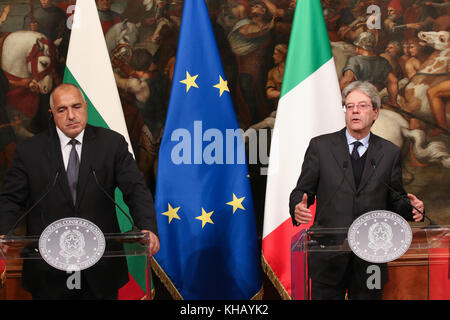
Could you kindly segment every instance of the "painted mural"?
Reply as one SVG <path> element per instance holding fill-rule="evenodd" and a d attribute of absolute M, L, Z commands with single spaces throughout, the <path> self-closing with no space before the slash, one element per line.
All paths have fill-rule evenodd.
<path fill-rule="evenodd" d="M 383 98 L 383 106 L 373 131 L 402 147 L 405 188 L 424 200 L 428 215 L 437 223 L 450 225 L 450 102 L 449 58 L 450 54 L 450 2 L 443 0 L 426 1 L 406 0 L 323 0 L 322 4 L 341 88 L 356 80 L 368 80 L 377 86 Z M 183 4 L 183 0 L 96 0 L 99 15 L 112 63 L 133 148 L 140 168 L 144 173 L 150 187 L 154 191 L 159 146 L 163 131 L 177 49 L 177 42 Z M 244 130 L 256 130 L 259 140 L 260 156 L 257 162 L 250 164 L 250 175 L 255 201 L 255 211 L 259 232 L 262 232 L 267 161 L 270 139 L 270 131 L 273 127 L 280 93 L 296 0 L 209 0 L 207 3 L 240 127 Z M 75 0 L 62 0 L 0 1 L 0 181 L 11 163 L 17 143 L 48 128 L 49 93 L 62 80 L 69 39 Z"/>

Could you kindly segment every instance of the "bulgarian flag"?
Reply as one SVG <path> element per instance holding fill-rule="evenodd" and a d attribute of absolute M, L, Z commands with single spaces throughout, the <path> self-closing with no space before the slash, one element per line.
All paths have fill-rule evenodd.
<path fill-rule="evenodd" d="M 302 162 L 311 138 L 321 134 L 328 133 L 342 129 L 345 125 L 340 92 L 336 71 L 320 1 L 316 0 L 301 0 L 297 3 L 291 35 L 284 76 L 271 145 L 266 194 L 262 249 L 262 258 L 263 268 L 278 290 L 283 299 L 290 299 L 292 295 L 291 272 L 297 272 L 291 269 L 291 238 L 300 231 L 302 227 L 294 227 L 289 212 L 289 196 L 296 184 L 301 171 Z"/>
<path fill-rule="evenodd" d="M 83 92 L 88 103 L 88 123 L 92 125 L 111 129 L 123 135 L 128 143 L 129 151 L 133 154 L 122 108 L 109 57 L 96 6 L 94 1 L 83 0 L 76 3 L 65 71 L 63 82 L 77 85 Z M 130 282 L 119 290 L 119 299 L 148 299 L 146 292 L 151 288 L 147 288 L 146 259 L 142 256 L 127 257 Z M 131 224 L 118 208 L 117 215 L 120 227 L 123 232 L 131 229 Z M 115 194 L 117 203 L 128 212 L 128 208 L 123 200 L 122 194 L 118 188 Z"/>

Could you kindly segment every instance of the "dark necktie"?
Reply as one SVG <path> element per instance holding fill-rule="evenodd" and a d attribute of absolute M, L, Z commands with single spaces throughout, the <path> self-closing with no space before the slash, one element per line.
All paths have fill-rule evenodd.
<path fill-rule="evenodd" d="M 73 139 L 68 143 L 72 145 L 72 148 L 69 157 L 68 165 L 67 170 L 67 177 L 70 191 L 72 196 L 73 201 L 74 205 L 76 201 L 76 192 L 78 180 L 79 168 L 79 159 L 78 154 L 75 147 L 78 142 L 77 140 Z"/>
<path fill-rule="evenodd" d="M 363 144 L 359 141 L 356 141 L 352 143 L 354 145 L 351 155 L 354 160 L 358 160 L 360 157 L 358 150 L 358 148 Z"/>

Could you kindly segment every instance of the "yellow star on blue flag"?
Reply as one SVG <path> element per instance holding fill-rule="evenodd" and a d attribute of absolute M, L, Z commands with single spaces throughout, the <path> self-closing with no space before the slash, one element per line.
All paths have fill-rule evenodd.
<path fill-rule="evenodd" d="M 227 204 L 233 207 L 233 214 L 235 213 L 237 209 L 240 209 L 245 210 L 245 209 L 242 204 L 242 203 L 245 198 L 246 197 L 237 198 L 235 194 L 233 192 L 233 200 L 229 202 L 227 202 Z"/>
<path fill-rule="evenodd" d="M 180 220 L 182 220 L 181 219 L 177 213 L 180 208 L 181 207 L 173 208 L 170 204 L 169 202 L 168 206 L 168 210 L 166 211 L 161 214 L 169 217 L 168 223 L 170 224 L 174 218 Z"/>
<path fill-rule="evenodd" d="M 202 215 L 194 218 L 201 221 L 202 221 L 202 227 L 203 229 L 206 224 L 207 223 L 213 224 L 215 223 L 211 220 L 211 216 L 214 212 L 215 211 L 207 212 L 202 208 Z"/>
<path fill-rule="evenodd" d="M 221 76 L 219 76 L 219 83 L 213 86 L 214 87 L 220 90 L 220 96 L 222 96 L 223 92 L 226 91 L 230 92 L 229 88 L 228 87 L 227 81 L 223 80 Z"/>
<path fill-rule="evenodd" d="M 197 79 L 198 75 L 191 76 L 187 70 L 186 73 L 186 77 L 185 79 L 180 81 L 180 83 L 182 83 L 186 85 L 186 94 L 190 89 L 192 87 L 199 88 L 195 81 Z"/>

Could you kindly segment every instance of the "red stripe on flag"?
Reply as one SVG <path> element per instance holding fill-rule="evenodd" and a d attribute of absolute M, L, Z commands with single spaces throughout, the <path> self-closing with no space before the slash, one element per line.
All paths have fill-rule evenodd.
<path fill-rule="evenodd" d="M 133 275 L 129 274 L 129 282 L 119 289 L 118 298 L 120 300 L 139 300 L 143 299 L 146 295 L 146 294 L 132 276 Z"/>
<path fill-rule="evenodd" d="M 299 232 L 299 229 L 293 227 L 292 220 L 289 218 L 262 240 L 262 249 L 264 257 L 278 279 L 278 280 L 291 297 L 291 276 L 290 253 L 291 238 L 295 233 Z"/>
<path fill-rule="evenodd" d="M 263 239 L 262 244 L 262 251 L 265 259 L 275 274 L 278 280 L 289 295 L 292 297 L 292 287 L 291 264 L 291 249 L 292 237 L 297 234 L 302 230 L 311 226 L 313 222 L 309 224 L 297 227 L 293 226 L 292 219 L 288 218 L 274 230 Z M 313 215 L 313 220 L 314 222 L 315 203 L 310 208 Z"/>
<path fill-rule="evenodd" d="M 449 251 L 448 247 L 446 248 L 436 248 L 430 249 L 429 274 L 429 300 L 450 300 L 450 280 L 449 257 Z"/>
<path fill-rule="evenodd" d="M 6 280 L 6 263 L 4 259 L 0 260 L 0 289 Z"/>

